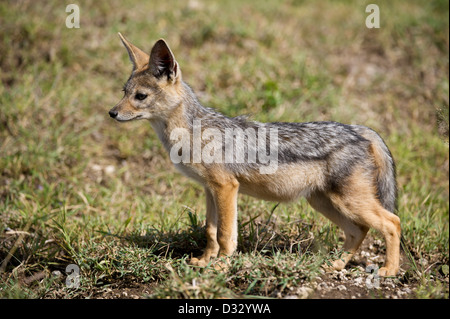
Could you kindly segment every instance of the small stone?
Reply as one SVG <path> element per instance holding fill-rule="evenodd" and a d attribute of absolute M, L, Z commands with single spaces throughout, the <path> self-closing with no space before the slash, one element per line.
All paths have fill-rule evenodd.
<path fill-rule="evenodd" d="M 323 282 L 319 284 L 318 283 L 317 290 L 321 291 L 322 290 L 328 290 L 329 288 L 328 284 L 325 282 Z"/>
<path fill-rule="evenodd" d="M 361 276 L 355 279 L 354 280 L 354 284 L 358 286 L 363 286 L 364 280 L 365 279 Z"/>
<path fill-rule="evenodd" d="M 308 287 L 299 287 L 297 291 L 297 295 L 299 299 L 306 299 L 313 293 L 313 289 Z"/>
<path fill-rule="evenodd" d="M 106 166 L 104 170 L 106 174 L 113 174 L 115 171 L 115 167 L 113 165 L 110 165 Z"/>
<path fill-rule="evenodd" d="M 102 167 L 101 166 L 97 164 L 94 164 L 91 166 L 92 170 L 97 171 L 101 171 L 102 169 Z"/>
<path fill-rule="evenodd" d="M 340 291 L 346 291 L 347 289 L 344 285 L 340 285 L 335 288 L 338 289 Z"/>

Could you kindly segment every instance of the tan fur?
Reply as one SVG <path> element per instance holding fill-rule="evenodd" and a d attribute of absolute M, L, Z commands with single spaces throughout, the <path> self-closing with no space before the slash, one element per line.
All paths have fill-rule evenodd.
<path fill-rule="evenodd" d="M 383 157 L 381 151 L 379 147 L 377 147 L 372 143 L 369 150 L 373 157 L 374 162 L 376 166 L 378 169 L 378 174 L 381 175 L 385 174 L 386 169 L 387 170 L 386 166 L 386 162 L 383 159 Z"/>
<path fill-rule="evenodd" d="M 325 178 L 323 174 L 325 162 L 312 162 L 307 164 L 303 164 L 293 163 L 280 166 L 274 174 L 244 174 L 237 177 L 240 184 L 240 192 L 254 197 L 272 201 L 285 202 L 295 200 L 303 196 L 306 196 L 316 189 L 324 188 Z"/>

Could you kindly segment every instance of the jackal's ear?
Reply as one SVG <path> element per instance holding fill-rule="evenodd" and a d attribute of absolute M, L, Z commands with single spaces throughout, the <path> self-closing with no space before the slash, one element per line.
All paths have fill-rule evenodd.
<path fill-rule="evenodd" d="M 151 51 L 149 65 L 150 70 L 155 77 L 159 78 L 166 75 L 169 80 L 175 80 L 180 74 L 178 63 L 177 63 L 173 54 L 167 44 L 162 38 L 156 42 Z"/>
<path fill-rule="evenodd" d="M 149 55 L 132 44 L 119 32 L 119 36 L 121 40 L 128 52 L 129 56 L 130 59 L 133 65 L 133 72 L 134 70 L 143 69 L 148 63 L 149 59 Z"/>

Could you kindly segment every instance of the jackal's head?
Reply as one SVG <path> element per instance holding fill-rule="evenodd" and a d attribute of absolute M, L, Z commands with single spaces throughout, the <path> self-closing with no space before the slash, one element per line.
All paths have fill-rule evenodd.
<path fill-rule="evenodd" d="M 119 35 L 128 53 L 133 66 L 132 74 L 124 86 L 124 95 L 120 102 L 109 111 L 109 115 L 113 118 L 119 121 L 127 121 L 139 119 L 147 119 L 166 118 L 170 113 L 181 101 L 180 91 L 181 83 L 181 72 L 172 52 L 165 41 L 161 39 L 156 42 L 151 51 L 150 56 L 129 42 L 119 33 Z"/>

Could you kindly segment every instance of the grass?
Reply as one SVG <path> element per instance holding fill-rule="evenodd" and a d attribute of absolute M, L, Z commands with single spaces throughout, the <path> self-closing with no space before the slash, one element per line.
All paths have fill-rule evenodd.
<path fill-rule="evenodd" d="M 121 125 L 108 118 L 107 112 L 121 97 L 120 89 L 132 70 L 127 55 L 117 36 L 118 30 L 147 52 L 155 40 L 164 36 L 177 57 L 185 79 L 198 94 L 202 104 L 213 107 L 230 116 L 249 114 L 258 121 L 305 121 L 330 120 L 367 125 L 378 131 L 387 142 L 397 162 L 399 189 L 399 210 L 405 242 L 400 283 L 414 288 L 407 298 L 448 298 L 449 188 L 448 109 L 449 105 L 448 46 L 448 1 L 380 1 L 381 29 L 365 28 L 365 2 L 351 1 L 247 1 L 190 2 L 162 1 L 155 3 L 113 0 L 106 2 L 80 2 L 80 29 L 65 28 L 65 6 L 56 0 L 45 3 L 3 1 L 0 5 L 1 26 L 0 47 L 0 296 L 6 298 L 61 298 L 114 297 L 116 291 L 139 297 L 164 298 L 281 297 L 299 293 L 299 287 L 314 287 L 318 277 L 329 280 L 318 268 L 330 258 L 340 238 L 340 231 L 311 209 L 304 200 L 279 206 L 243 196 L 239 198 L 239 251 L 226 274 L 186 266 L 189 256 L 199 254 L 204 246 L 205 199 L 201 187 L 177 173 L 150 126 L 142 122 Z M 81 273 L 80 287 L 76 289 L 65 286 L 66 268 L 70 264 L 79 265 Z M 382 237 L 370 231 L 369 243 Z M 348 271 L 358 272 L 358 264 L 353 264 Z"/>

